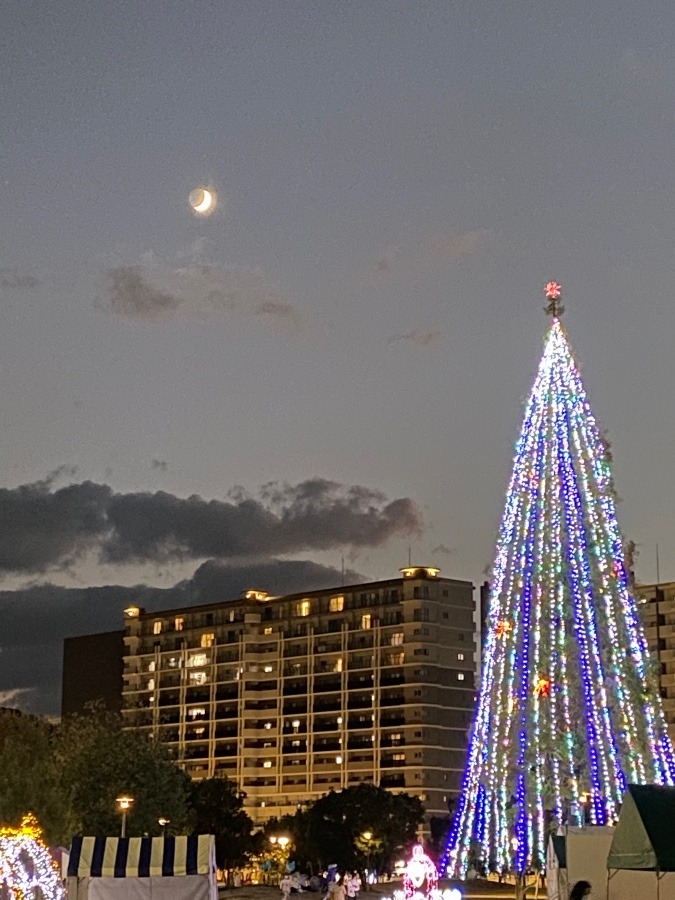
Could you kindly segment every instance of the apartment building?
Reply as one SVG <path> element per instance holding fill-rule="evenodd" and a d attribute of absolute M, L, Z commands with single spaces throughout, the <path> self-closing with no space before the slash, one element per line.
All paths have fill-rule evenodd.
<path fill-rule="evenodd" d="M 675 743 L 675 582 L 635 586 L 634 590 L 645 628 L 649 647 L 659 664 L 660 691 L 671 740 Z"/>
<path fill-rule="evenodd" d="M 123 713 L 128 724 L 142 727 L 167 744 L 193 779 L 223 774 L 236 781 L 246 796 L 245 807 L 256 823 L 293 811 L 330 790 L 368 782 L 420 796 L 430 817 L 448 815 L 448 801 L 460 791 L 467 737 L 474 704 L 474 604 L 472 583 L 440 577 L 438 568 L 409 566 L 396 579 L 276 597 L 250 589 L 239 600 L 150 614 L 135 606 L 125 610 Z"/>

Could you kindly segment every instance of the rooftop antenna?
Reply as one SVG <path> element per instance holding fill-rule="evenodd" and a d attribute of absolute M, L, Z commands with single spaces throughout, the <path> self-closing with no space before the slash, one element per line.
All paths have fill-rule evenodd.
<path fill-rule="evenodd" d="M 659 549 L 659 545 L 660 544 L 656 543 L 656 577 L 657 585 L 661 584 L 660 583 L 660 570 Z"/>

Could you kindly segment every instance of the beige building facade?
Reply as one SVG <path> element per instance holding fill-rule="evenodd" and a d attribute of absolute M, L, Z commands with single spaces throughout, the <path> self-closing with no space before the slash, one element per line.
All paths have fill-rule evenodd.
<path fill-rule="evenodd" d="M 474 600 L 472 583 L 441 577 L 437 568 L 409 566 L 396 579 L 275 597 L 253 589 L 238 600 L 149 614 L 136 606 L 125 610 L 123 713 L 127 724 L 141 727 L 169 746 L 192 779 L 226 774 L 246 794 L 245 807 L 256 824 L 293 811 L 330 790 L 367 782 L 421 797 L 428 817 L 448 815 L 448 802 L 459 793 L 474 702 Z"/>
<path fill-rule="evenodd" d="M 658 658 L 661 696 L 671 739 L 675 743 L 675 582 L 648 585 L 636 584 L 634 590 L 645 628 L 649 647 L 654 656 Z"/>

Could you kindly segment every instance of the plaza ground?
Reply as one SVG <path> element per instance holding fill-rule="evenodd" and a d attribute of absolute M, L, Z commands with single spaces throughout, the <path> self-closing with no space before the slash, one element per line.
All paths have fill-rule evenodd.
<path fill-rule="evenodd" d="M 462 883 L 447 881 L 443 879 L 439 886 L 442 890 L 448 887 L 459 887 L 465 897 L 475 900 L 489 900 L 489 898 L 513 898 L 515 894 L 514 886 L 481 880 Z M 261 885 L 246 885 L 238 888 L 221 888 L 219 892 L 221 900 L 277 900 L 281 900 L 281 893 L 277 887 Z M 373 886 L 370 890 L 359 895 L 359 900 L 384 900 L 384 898 L 391 898 L 394 891 L 401 888 L 400 881 L 393 881 Z M 306 892 L 304 896 L 309 900 L 323 900 L 323 895 L 318 892 Z M 545 900 L 546 892 L 545 888 L 539 891 L 539 898 Z M 535 891 L 532 887 L 528 892 L 528 898 L 535 898 Z M 300 895 L 291 895 L 296 898 Z"/>

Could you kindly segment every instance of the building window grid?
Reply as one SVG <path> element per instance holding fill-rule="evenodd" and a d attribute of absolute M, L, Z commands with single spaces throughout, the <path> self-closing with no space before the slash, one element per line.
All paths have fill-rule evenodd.
<path fill-rule="evenodd" d="M 376 642 L 380 647 L 389 646 L 398 646 L 401 639 L 397 636 L 404 633 L 399 631 L 393 639 L 390 632 L 381 636 L 381 640 Z M 369 630 L 373 628 L 374 617 L 372 613 L 366 613 L 360 618 L 361 630 Z M 420 609 L 414 617 L 416 621 L 428 621 L 428 610 Z M 345 664 L 345 670 L 350 671 L 352 667 L 352 658 L 355 651 L 351 650 L 347 654 Z M 392 656 L 387 659 L 383 656 L 380 663 L 386 667 L 391 664 Z M 306 646 L 299 651 L 299 656 L 307 656 L 310 649 Z M 350 749 L 348 758 L 356 763 L 355 754 Z M 393 620 L 388 624 L 396 624 L 403 619 L 401 615 L 401 619 Z M 279 678 L 279 691 L 281 691 L 281 686 L 283 683 L 283 679 Z M 347 688 L 349 695 L 357 688 Z M 371 667 L 374 663 L 374 659 L 371 658 L 368 663 Z M 162 622 L 159 622 L 159 629 L 158 634 L 161 633 Z M 382 722 L 380 727 L 387 728 L 386 722 Z M 230 678 L 234 677 L 235 673 L 230 673 Z M 419 712 L 415 712 L 415 717 L 419 716 Z M 218 722 L 228 720 L 220 720 L 215 716 Z M 459 639 L 464 639 L 463 633 Z M 180 668 L 180 662 L 178 662 L 177 667 Z M 216 679 L 220 684 L 220 678 Z M 310 690 L 310 686 L 308 683 L 308 690 Z M 363 594 L 360 599 L 363 601 Z M 311 613 L 307 611 L 307 616 Z M 370 622 L 366 617 L 370 617 Z M 364 661 L 360 659 L 361 664 Z M 371 739 L 374 740 L 374 734 Z M 372 751 L 371 753 L 371 762 L 372 760 Z M 347 602 L 346 606 L 350 605 Z"/>

